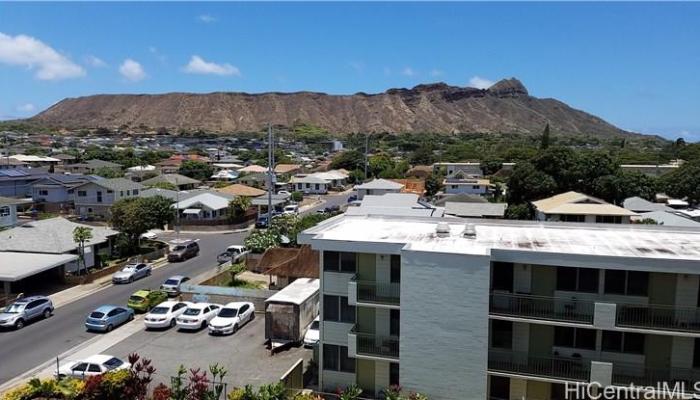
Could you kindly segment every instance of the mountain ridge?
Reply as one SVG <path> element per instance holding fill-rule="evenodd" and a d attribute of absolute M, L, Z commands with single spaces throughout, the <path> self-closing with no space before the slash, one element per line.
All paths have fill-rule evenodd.
<path fill-rule="evenodd" d="M 334 133 L 369 132 L 409 133 L 461 133 L 466 132 L 539 134 L 547 123 L 559 134 L 585 134 L 603 136 L 634 134 L 618 128 L 596 116 L 573 108 L 556 99 L 533 97 L 517 78 L 500 80 L 487 89 L 454 86 L 441 82 L 420 84 L 410 88 L 392 88 L 380 93 L 363 93 L 337 95 L 311 91 L 251 93 L 237 92 L 138 94 L 102 94 L 64 99 L 26 121 L 44 126 L 71 129 L 118 128 L 126 130 L 146 127 L 152 129 L 163 127 L 175 131 L 189 131 L 202 130 L 214 133 L 230 133 L 262 130 L 268 123 L 289 127 L 305 124 L 312 125 Z"/>

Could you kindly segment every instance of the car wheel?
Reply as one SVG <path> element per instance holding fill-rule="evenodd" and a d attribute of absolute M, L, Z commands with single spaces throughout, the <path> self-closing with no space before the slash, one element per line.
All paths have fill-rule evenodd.
<path fill-rule="evenodd" d="M 201 329 L 203 329 L 207 327 L 207 323 L 206 321 L 202 321 L 201 325 Z"/>
<path fill-rule="evenodd" d="M 134 316 L 133 314 L 129 314 L 128 321 L 132 321 L 134 320 Z"/>
<path fill-rule="evenodd" d="M 176 326 L 176 321 L 173 317 L 173 319 L 171 319 L 170 324 L 169 324 L 171 328 Z"/>
<path fill-rule="evenodd" d="M 253 321 L 255 318 L 255 312 L 253 312 L 250 317 L 250 321 Z"/>
<path fill-rule="evenodd" d="M 128 279 L 128 283 L 132 283 L 133 281 L 133 277 L 131 277 Z"/>
<path fill-rule="evenodd" d="M 111 325 L 110 323 L 106 328 L 106 332 L 108 332 L 112 331 L 113 327 L 112 323 Z"/>
<path fill-rule="evenodd" d="M 25 323 L 23 319 L 18 319 L 15 323 L 14 327 L 18 330 L 23 328 L 25 325 Z"/>
<path fill-rule="evenodd" d="M 51 315 L 51 310 L 49 309 L 45 309 L 43 313 L 43 317 L 44 319 L 48 319 Z"/>
<path fill-rule="evenodd" d="M 233 333 L 235 334 L 238 330 L 239 328 L 237 324 L 234 324 L 232 332 Z"/>

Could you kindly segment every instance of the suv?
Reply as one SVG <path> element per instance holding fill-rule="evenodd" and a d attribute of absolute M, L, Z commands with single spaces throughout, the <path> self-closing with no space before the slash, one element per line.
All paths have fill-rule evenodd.
<path fill-rule="evenodd" d="M 197 242 L 193 241 L 189 241 L 176 245 L 170 252 L 167 258 L 169 262 L 178 261 L 182 261 L 186 260 L 195 256 L 199 253 L 199 246 Z"/>
<path fill-rule="evenodd" d="M 54 310 L 54 306 L 49 298 L 45 296 L 30 296 L 32 297 L 21 298 L 4 308 L 0 314 L 0 327 L 11 327 L 15 329 L 20 329 L 24 327 L 27 322 L 41 317 L 45 318 L 49 318 L 52 314 Z"/>
<path fill-rule="evenodd" d="M 181 285 L 186 282 L 188 282 L 191 278 L 184 276 L 180 275 L 176 275 L 169 278 L 162 284 L 161 283 L 160 289 L 166 292 L 170 296 L 175 296 L 181 294 Z"/>
<path fill-rule="evenodd" d="M 227 262 L 232 262 L 230 263 L 235 264 L 242 260 L 250 251 L 244 246 L 240 245 L 233 245 L 228 247 L 225 251 L 217 256 L 217 261 L 219 264 L 223 264 Z"/>

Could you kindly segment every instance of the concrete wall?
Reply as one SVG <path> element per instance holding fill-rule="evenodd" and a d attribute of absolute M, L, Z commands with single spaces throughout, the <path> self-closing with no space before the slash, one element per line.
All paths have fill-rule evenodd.
<path fill-rule="evenodd" d="M 343 389 L 356 383 L 356 375 L 352 373 L 349 373 L 337 371 L 322 370 L 321 376 L 322 380 L 323 389 L 327 392 L 334 393 L 338 388 Z"/>
<path fill-rule="evenodd" d="M 9 204 L 11 205 L 0 206 L 0 214 L 8 214 L 6 215 L 0 215 L 0 228 L 9 227 L 14 227 L 17 223 L 17 209 L 15 204 Z"/>
<path fill-rule="evenodd" d="M 487 396 L 488 320 L 488 295 L 490 268 L 489 256 L 454 255 L 404 250 L 402 254 L 400 365 L 401 384 L 407 389 L 424 393 L 434 400 L 462 398 L 466 394 L 475 399 L 483 399 Z M 439 287 L 439 295 L 435 294 Z"/>

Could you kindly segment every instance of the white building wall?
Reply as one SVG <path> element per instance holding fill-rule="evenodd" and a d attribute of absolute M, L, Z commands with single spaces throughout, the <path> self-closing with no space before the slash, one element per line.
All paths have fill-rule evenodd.
<path fill-rule="evenodd" d="M 348 346 L 348 333 L 352 328 L 354 324 L 330 321 L 323 321 L 321 329 L 322 335 L 322 339 L 323 343 L 339 345 L 344 346 Z"/>
<path fill-rule="evenodd" d="M 446 400 L 459 399 L 467 392 L 473 399 L 484 399 L 487 395 L 488 322 L 490 260 L 488 256 L 454 255 L 406 250 L 402 252 L 400 367 L 400 380 L 406 389 L 424 393 L 434 400 Z"/>
<path fill-rule="evenodd" d="M 15 226 L 17 223 L 17 209 L 15 204 L 9 204 L 11 205 L 0 206 L 0 228 L 11 227 Z"/>

